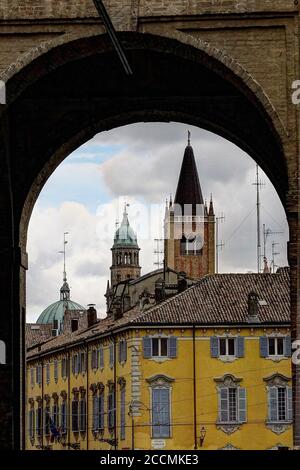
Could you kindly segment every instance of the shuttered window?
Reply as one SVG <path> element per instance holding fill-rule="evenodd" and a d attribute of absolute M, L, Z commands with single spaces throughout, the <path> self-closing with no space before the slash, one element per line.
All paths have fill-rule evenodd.
<path fill-rule="evenodd" d="M 52 408 L 52 416 L 53 424 L 57 429 L 59 425 L 59 408 L 58 404 L 54 404 Z"/>
<path fill-rule="evenodd" d="M 104 395 L 102 392 L 99 396 L 98 401 L 99 420 L 99 430 L 102 431 L 104 430 Z"/>
<path fill-rule="evenodd" d="M 34 408 L 29 409 L 28 418 L 29 430 L 28 428 L 29 433 L 29 437 L 32 439 L 34 439 L 35 433 L 35 412 Z"/>
<path fill-rule="evenodd" d="M 244 357 L 245 351 L 245 341 L 244 337 L 240 336 L 235 338 L 227 337 L 211 337 L 210 340 L 211 358 L 227 357 L 235 357 L 239 358 Z"/>
<path fill-rule="evenodd" d="M 170 390 L 166 388 L 153 388 L 152 391 L 152 438 L 166 438 L 170 437 L 170 425 L 171 427 L 170 418 Z"/>
<path fill-rule="evenodd" d="M 63 401 L 61 405 L 60 425 L 61 429 L 61 433 L 62 435 L 66 434 L 67 430 L 67 408 L 66 401 Z"/>
<path fill-rule="evenodd" d="M 50 435 L 50 422 L 51 418 L 50 413 L 50 408 L 48 405 L 46 408 L 45 406 L 44 417 L 44 431 L 46 436 L 49 435 Z"/>
<path fill-rule="evenodd" d="M 39 438 L 42 434 L 42 407 L 39 406 L 37 409 L 36 416 L 36 433 Z"/>
<path fill-rule="evenodd" d="M 293 417 L 292 404 L 292 387 L 269 387 L 269 421 L 273 422 L 292 421 Z"/>
<path fill-rule="evenodd" d="M 81 399 L 79 403 L 79 428 L 81 432 L 85 432 L 86 430 L 86 401 L 85 399 Z"/>
<path fill-rule="evenodd" d="M 73 400 L 72 403 L 72 431 L 74 432 L 78 432 L 79 428 L 79 417 L 78 413 L 79 409 L 78 408 L 79 404 L 78 400 Z"/>
<path fill-rule="evenodd" d="M 120 439 L 123 440 L 125 439 L 126 429 L 126 406 L 125 402 L 126 392 L 125 387 L 123 387 L 120 392 L 120 435 Z"/>
<path fill-rule="evenodd" d="M 56 359 L 54 362 L 54 379 L 57 383 L 58 379 L 58 362 Z"/>
<path fill-rule="evenodd" d="M 114 365 L 114 344 L 112 343 L 110 343 L 109 348 L 109 363 L 111 369 Z"/>
<path fill-rule="evenodd" d="M 98 400 L 98 396 L 96 395 L 94 395 L 93 398 L 93 431 L 98 431 L 99 425 L 99 417 L 98 404 L 99 404 Z"/>
<path fill-rule="evenodd" d="M 31 382 L 31 386 L 34 387 L 35 383 L 34 378 L 34 368 L 31 368 L 30 371 Z"/>
<path fill-rule="evenodd" d="M 126 362 L 127 358 L 127 343 L 125 339 L 124 339 L 119 342 L 118 349 L 119 363 Z"/>
<path fill-rule="evenodd" d="M 100 347 L 99 350 L 99 366 L 102 370 L 104 367 L 104 351 L 103 347 Z"/>
<path fill-rule="evenodd" d="M 98 353 L 97 349 L 93 349 L 92 351 L 91 364 L 92 369 L 96 370 L 97 368 L 98 370 Z"/>
<path fill-rule="evenodd" d="M 143 339 L 143 352 L 144 358 L 166 357 L 173 358 L 177 357 L 177 337 L 151 337 L 145 336 Z"/>
<path fill-rule="evenodd" d="M 46 383 L 49 384 L 50 382 L 50 363 L 47 363 L 46 366 Z"/>
<path fill-rule="evenodd" d="M 109 429 L 113 429 L 115 425 L 115 395 L 114 391 L 110 391 L 108 395 L 108 427 Z"/>
<path fill-rule="evenodd" d="M 219 391 L 219 422 L 224 423 L 243 423 L 247 421 L 247 409 L 246 392 L 245 388 L 229 387 L 222 387 Z"/>
<path fill-rule="evenodd" d="M 281 337 L 270 337 L 264 336 L 260 338 L 260 356 L 265 358 L 268 357 L 291 357 L 292 353 L 291 340 L 291 336 Z"/>

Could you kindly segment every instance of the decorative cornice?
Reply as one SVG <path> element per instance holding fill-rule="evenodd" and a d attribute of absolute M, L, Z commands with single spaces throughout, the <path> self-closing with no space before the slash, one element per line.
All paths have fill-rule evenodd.
<path fill-rule="evenodd" d="M 225 374 L 221 377 L 218 377 L 214 378 L 214 381 L 218 384 L 224 385 L 225 386 L 236 385 L 242 382 L 243 378 L 235 377 L 234 375 L 230 374 Z"/>
<path fill-rule="evenodd" d="M 67 399 L 67 392 L 65 391 L 61 391 L 60 395 L 64 401 L 65 400 Z"/>
<path fill-rule="evenodd" d="M 166 384 L 170 385 L 175 379 L 163 374 L 156 374 L 146 379 L 146 380 L 151 386 L 156 385 L 166 385 Z"/>
<path fill-rule="evenodd" d="M 55 403 L 57 404 L 59 399 L 59 395 L 55 392 L 52 394 L 52 397 Z"/>
<path fill-rule="evenodd" d="M 268 385 L 269 386 L 279 386 L 281 385 L 286 386 L 288 382 L 292 381 L 291 380 L 291 377 L 288 377 L 280 373 L 275 373 L 270 376 L 263 379 Z"/>

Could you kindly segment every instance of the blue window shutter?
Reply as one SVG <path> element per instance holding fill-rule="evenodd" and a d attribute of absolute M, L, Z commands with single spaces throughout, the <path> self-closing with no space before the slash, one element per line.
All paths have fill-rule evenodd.
<path fill-rule="evenodd" d="M 151 358 L 152 354 L 152 341 L 150 337 L 146 336 L 143 339 L 143 352 L 144 358 Z"/>
<path fill-rule="evenodd" d="M 292 351 L 291 336 L 287 336 L 285 339 L 284 344 L 284 355 L 287 357 L 291 357 L 292 355 Z"/>
<path fill-rule="evenodd" d="M 239 388 L 238 391 L 238 396 L 239 416 L 239 422 L 241 423 L 245 423 L 247 420 L 247 406 L 246 389 L 244 388 Z"/>
<path fill-rule="evenodd" d="M 229 418 L 228 409 L 229 409 L 228 396 L 228 388 L 221 388 L 219 392 L 219 420 L 222 422 L 228 422 Z"/>
<path fill-rule="evenodd" d="M 168 343 L 168 356 L 171 358 L 176 358 L 177 356 L 177 338 L 173 336 L 169 338 Z"/>
<path fill-rule="evenodd" d="M 244 357 L 244 349 L 245 342 L 244 337 L 238 337 L 237 340 L 237 357 L 241 358 Z"/>
<path fill-rule="evenodd" d="M 214 358 L 218 358 L 219 356 L 219 338 L 217 337 L 211 337 L 210 339 L 211 357 Z"/>
<path fill-rule="evenodd" d="M 170 397 L 169 389 L 161 389 L 160 392 L 160 421 L 162 425 L 160 431 L 161 438 L 162 437 L 168 438 L 170 435 L 170 410 L 169 395 Z"/>
<path fill-rule="evenodd" d="M 152 392 L 152 437 L 155 438 L 159 438 L 160 436 L 160 421 L 159 417 L 160 403 L 159 397 L 160 398 L 159 394 L 160 390 L 158 389 L 153 389 Z"/>
<path fill-rule="evenodd" d="M 287 401 L 288 415 L 288 420 L 291 421 L 293 420 L 293 396 L 292 387 L 287 387 L 287 397 L 288 403 Z"/>
<path fill-rule="evenodd" d="M 118 360 L 120 364 L 122 361 L 122 349 L 123 343 L 122 345 L 122 341 L 123 340 L 119 341 L 118 346 Z"/>
<path fill-rule="evenodd" d="M 268 357 L 268 338 L 264 336 L 262 337 L 260 337 L 260 356 L 265 358 Z"/>
<path fill-rule="evenodd" d="M 112 342 L 109 347 L 109 354 L 110 358 L 109 363 L 110 367 L 113 367 L 114 363 L 114 345 Z"/>
<path fill-rule="evenodd" d="M 104 352 L 102 347 L 100 347 L 99 350 L 99 364 L 100 368 L 104 368 Z"/>
<path fill-rule="evenodd" d="M 278 418 L 277 415 L 279 414 L 277 413 L 278 407 L 278 396 L 277 387 L 270 387 L 269 392 L 269 418 L 270 422 L 277 422 Z"/>

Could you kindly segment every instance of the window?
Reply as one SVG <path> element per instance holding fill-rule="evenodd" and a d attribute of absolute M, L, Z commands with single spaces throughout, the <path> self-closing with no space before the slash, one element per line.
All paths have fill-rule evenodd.
<path fill-rule="evenodd" d="M 119 342 L 119 363 L 126 362 L 127 358 L 127 343 L 125 339 L 124 339 Z"/>
<path fill-rule="evenodd" d="M 102 370 L 104 367 L 104 352 L 103 347 L 100 347 L 99 350 L 99 365 Z"/>
<path fill-rule="evenodd" d="M 34 408 L 32 408 L 29 410 L 28 417 L 29 431 L 29 435 L 30 439 L 34 439 L 35 435 L 35 427 L 34 429 L 35 423 L 35 412 Z"/>
<path fill-rule="evenodd" d="M 81 352 L 79 358 L 79 372 L 84 373 L 86 372 L 86 356 L 85 352 Z"/>
<path fill-rule="evenodd" d="M 50 414 L 50 406 L 46 406 L 45 408 L 44 415 L 44 424 L 45 436 L 50 435 L 50 423 L 51 419 Z"/>
<path fill-rule="evenodd" d="M 100 431 L 104 431 L 104 394 L 102 393 L 101 392 L 98 398 L 98 403 L 99 421 L 99 429 Z"/>
<path fill-rule="evenodd" d="M 114 389 L 112 389 L 109 391 L 108 398 L 108 427 L 109 429 L 113 429 L 115 425 L 115 393 Z"/>
<path fill-rule="evenodd" d="M 99 413 L 98 409 L 99 403 L 97 394 L 93 395 L 93 426 L 92 430 L 95 432 L 96 431 L 98 431 L 99 425 Z"/>
<path fill-rule="evenodd" d="M 123 440 L 125 439 L 126 427 L 126 405 L 125 400 L 126 394 L 125 387 L 123 387 L 120 392 L 120 435 L 120 439 Z"/>
<path fill-rule="evenodd" d="M 292 408 L 292 388 L 285 386 L 278 387 L 269 387 L 269 422 L 281 422 L 292 421 L 293 417 Z"/>
<path fill-rule="evenodd" d="M 145 336 L 143 339 L 143 350 L 145 358 L 157 358 L 162 357 L 177 358 L 177 337 L 151 337 Z"/>
<path fill-rule="evenodd" d="M 37 409 L 36 418 L 36 433 L 39 438 L 42 434 L 42 407 L 39 405 Z"/>
<path fill-rule="evenodd" d="M 246 422 L 246 392 L 245 388 L 235 387 L 222 387 L 219 391 L 219 422 L 224 423 L 242 423 Z"/>
<path fill-rule="evenodd" d="M 235 356 L 236 346 L 235 348 L 236 343 L 236 339 L 234 338 L 221 338 L 219 339 L 220 345 L 220 356 Z"/>
<path fill-rule="evenodd" d="M 266 358 L 278 358 L 291 357 L 292 353 L 291 342 L 291 336 L 281 337 L 271 337 L 264 336 L 260 338 L 260 356 Z"/>
<path fill-rule="evenodd" d="M 56 359 L 54 362 L 54 379 L 57 383 L 58 379 L 58 362 Z"/>
<path fill-rule="evenodd" d="M 65 400 L 64 400 L 61 405 L 61 421 L 60 419 L 61 434 L 63 435 L 67 433 L 67 404 Z"/>
<path fill-rule="evenodd" d="M 195 234 L 191 234 L 188 238 L 184 237 L 181 240 L 180 245 L 180 249 L 181 255 L 197 255 L 202 253 L 203 243 L 203 237 L 200 235 L 195 236 Z"/>
<path fill-rule="evenodd" d="M 152 391 L 152 438 L 166 438 L 170 437 L 170 390 L 167 388 L 153 388 Z"/>
<path fill-rule="evenodd" d="M 76 354 L 72 356 L 72 370 L 73 374 L 77 375 L 79 371 L 79 364 L 78 355 Z"/>
<path fill-rule="evenodd" d="M 284 356 L 284 338 L 280 337 L 269 337 L 268 340 L 269 356 Z"/>
<path fill-rule="evenodd" d="M 111 369 L 114 365 L 114 343 L 110 343 L 109 348 L 109 363 Z"/>
<path fill-rule="evenodd" d="M 76 332 L 78 329 L 78 319 L 72 319 L 71 322 L 71 332 Z"/>
<path fill-rule="evenodd" d="M 79 428 L 81 432 L 85 432 L 86 430 L 86 401 L 85 399 L 81 399 L 79 403 L 79 408 L 80 412 L 79 419 Z"/>
<path fill-rule="evenodd" d="M 52 417 L 53 425 L 56 427 L 54 428 L 58 428 L 59 424 L 59 407 L 57 403 L 55 403 L 52 408 Z"/>
<path fill-rule="evenodd" d="M 76 399 L 72 401 L 72 431 L 74 432 L 78 432 L 79 428 L 79 424 L 78 407 L 79 403 L 77 399 Z"/>
<path fill-rule="evenodd" d="M 216 358 L 239 358 L 244 357 L 245 343 L 244 337 L 238 337 L 234 338 L 230 337 L 211 337 L 210 339 L 211 353 L 211 357 Z"/>
<path fill-rule="evenodd" d="M 67 359 L 65 358 L 63 358 L 61 364 L 61 374 L 62 378 L 66 378 L 68 374 L 67 369 Z"/>
<path fill-rule="evenodd" d="M 31 386 L 32 387 L 34 387 L 35 383 L 34 378 L 34 368 L 31 368 L 30 370 Z"/>
<path fill-rule="evenodd" d="M 39 364 L 36 368 L 36 383 L 39 385 L 41 385 L 42 381 L 42 366 L 40 365 Z"/>
<path fill-rule="evenodd" d="M 46 383 L 49 384 L 50 382 L 50 363 L 47 363 L 46 366 Z"/>
<path fill-rule="evenodd" d="M 98 369 L 98 351 L 95 349 L 92 350 L 92 354 L 91 363 L 92 369 Z"/>

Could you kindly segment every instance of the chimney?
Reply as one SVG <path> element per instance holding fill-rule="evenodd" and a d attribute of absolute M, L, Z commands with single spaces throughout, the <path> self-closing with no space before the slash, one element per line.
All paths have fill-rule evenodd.
<path fill-rule="evenodd" d="M 188 283 L 186 278 L 187 276 L 185 272 L 181 272 L 179 273 L 178 274 L 178 282 L 177 280 L 178 288 L 178 293 L 180 293 L 186 290 L 187 288 Z"/>
<path fill-rule="evenodd" d="M 95 308 L 95 304 L 89 304 L 88 307 L 87 314 L 87 318 L 88 328 L 92 326 L 97 323 L 97 312 Z"/>
<path fill-rule="evenodd" d="M 258 295 L 255 291 L 251 291 L 248 296 L 248 322 L 251 323 L 255 323 L 259 322 L 258 311 L 259 306 Z"/>

